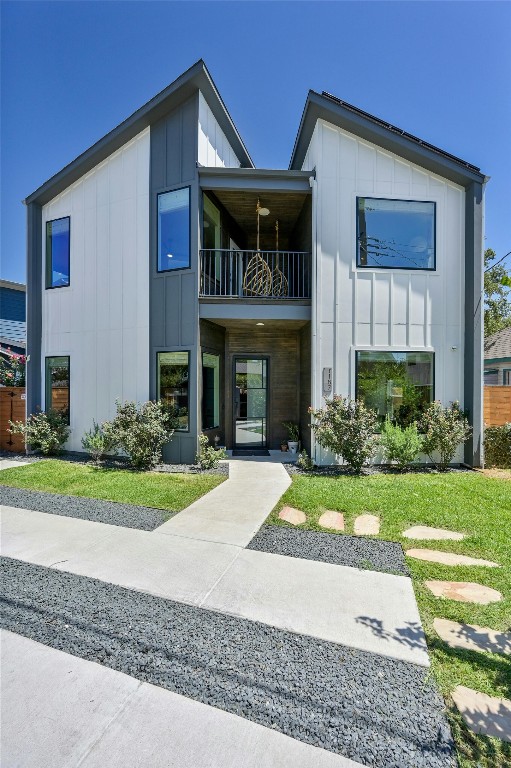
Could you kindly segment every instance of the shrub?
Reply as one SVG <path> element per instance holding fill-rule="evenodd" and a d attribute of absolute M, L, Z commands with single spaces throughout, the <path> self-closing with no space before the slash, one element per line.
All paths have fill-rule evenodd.
<path fill-rule="evenodd" d="M 110 426 L 106 426 L 97 424 L 94 420 L 93 428 L 85 433 L 81 442 L 83 447 L 87 452 L 95 463 L 99 463 L 102 458 L 108 453 L 116 452 L 117 447 L 115 437 L 111 431 Z"/>
<path fill-rule="evenodd" d="M 319 444 L 344 460 L 355 472 L 359 473 L 363 465 L 371 459 L 375 454 L 377 439 L 375 435 L 377 424 L 376 414 L 371 410 L 367 409 L 361 401 L 355 401 L 334 394 L 332 400 L 327 400 L 324 408 L 319 410 L 309 409 L 314 421 L 311 425 Z"/>
<path fill-rule="evenodd" d="M 54 410 L 49 410 L 46 412 L 40 412 L 29 416 L 25 422 L 9 422 L 10 426 L 9 431 L 13 434 L 23 434 L 26 445 L 33 450 L 39 450 L 46 455 L 56 454 L 60 452 L 62 447 L 69 437 L 70 429 L 65 415 L 58 411 Z"/>
<path fill-rule="evenodd" d="M 314 468 L 314 463 L 311 457 L 309 457 L 305 449 L 304 449 L 299 453 L 296 464 L 301 469 L 305 471 L 312 471 Z"/>
<path fill-rule="evenodd" d="M 485 427 L 484 434 L 484 451 L 485 465 L 503 468 L 511 468 L 511 422 L 500 426 L 491 426 Z"/>
<path fill-rule="evenodd" d="M 8 359 L 0 358 L 0 384 L 13 387 L 25 387 L 26 371 L 26 364 L 28 359 L 25 355 L 21 355 L 10 353 L 10 357 Z M 11 348 L 6 348 L 9 353 Z"/>
<path fill-rule="evenodd" d="M 445 470 L 454 457 L 457 447 L 466 441 L 471 431 L 468 421 L 458 402 L 454 402 L 447 408 L 443 408 L 440 402 L 436 401 L 428 406 L 418 423 L 419 431 L 423 433 L 423 444 L 422 449 L 437 466 L 440 470 Z M 436 462 L 433 456 L 437 451 L 441 459 Z"/>
<path fill-rule="evenodd" d="M 407 465 L 413 463 L 416 459 L 422 448 L 422 439 L 418 432 L 416 423 L 404 428 L 393 424 L 387 416 L 380 438 L 380 445 L 383 451 L 384 456 L 388 462 L 395 462 L 400 470 L 404 470 Z"/>
<path fill-rule="evenodd" d="M 292 442 L 299 442 L 299 425 L 292 422 L 283 422 L 283 427 L 287 430 L 288 434 L 288 440 Z"/>
<path fill-rule="evenodd" d="M 210 445 L 208 437 L 202 433 L 199 436 L 199 449 L 196 455 L 196 462 L 200 469 L 203 470 L 217 468 L 220 460 L 227 457 L 225 450 L 216 448 Z"/>
<path fill-rule="evenodd" d="M 177 424 L 177 416 L 175 412 L 170 410 L 162 401 L 149 401 L 139 405 L 132 401 L 122 402 L 116 401 L 117 414 L 111 422 L 105 422 L 102 426 L 106 439 L 123 450 L 128 456 L 133 466 L 138 469 L 149 469 L 162 461 L 162 446 L 171 439 Z"/>

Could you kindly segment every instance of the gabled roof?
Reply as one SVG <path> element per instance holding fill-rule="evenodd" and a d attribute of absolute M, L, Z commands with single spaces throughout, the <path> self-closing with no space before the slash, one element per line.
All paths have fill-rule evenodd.
<path fill-rule="evenodd" d="M 301 169 L 317 120 L 322 119 L 383 148 L 438 175 L 451 180 L 463 187 L 474 181 L 483 183 L 489 179 L 476 167 L 408 133 L 403 130 L 325 92 L 320 94 L 310 89 L 304 108 L 289 167 L 291 169 Z"/>
<path fill-rule="evenodd" d="M 493 334 L 484 340 L 484 354 L 485 360 L 495 360 L 502 358 L 511 358 L 511 325 Z"/>
<path fill-rule="evenodd" d="M 253 168 L 253 163 L 237 129 L 211 77 L 202 58 L 173 82 L 111 131 L 37 189 L 24 200 L 25 205 L 34 202 L 44 205 L 121 147 L 146 128 L 163 117 L 191 97 L 197 90 L 201 91 L 214 115 L 243 167 Z"/>

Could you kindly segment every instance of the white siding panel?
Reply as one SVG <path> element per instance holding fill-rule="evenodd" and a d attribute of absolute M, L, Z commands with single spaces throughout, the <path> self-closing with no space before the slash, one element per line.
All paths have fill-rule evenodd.
<path fill-rule="evenodd" d="M 198 134 L 198 160 L 201 165 L 208 167 L 240 167 L 240 162 L 217 121 L 214 116 L 202 93 L 199 91 L 199 111 Z"/>
<path fill-rule="evenodd" d="M 62 194 L 43 207 L 43 243 L 46 221 L 63 216 L 71 216 L 70 287 L 43 291 L 43 307 L 42 358 L 57 355 L 70 355 L 71 405 L 71 435 L 67 445 L 71 450 L 82 450 L 81 439 L 94 420 L 100 422 L 113 416 L 116 398 L 143 400 L 149 397 L 149 292 L 148 288 L 149 260 L 149 167 L 150 137 L 147 129 Z"/>

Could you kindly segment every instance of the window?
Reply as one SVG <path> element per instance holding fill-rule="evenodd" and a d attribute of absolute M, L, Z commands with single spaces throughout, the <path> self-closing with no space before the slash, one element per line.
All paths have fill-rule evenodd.
<path fill-rule="evenodd" d="M 511 386 L 511 369 L 504 369 L 503 372 L 503 385 L 507 386 Z"/>
<path fill-rule="evenodd" d="M 179 420 L 178 431 L 188 431 L 189 427 L 189 351 L 182 352 L 168 352 L 158 353 L 158 397 L 169 407 L 178 414 Z"/>
<path fill-rule="evenodd" d="M 67 217 L 46 222 L 46 288 L 53 288 L 67 286 L 70 284 L 70 218 Z"/>
<path fill-rule="evenodd" d="M 364 402 L 367 407 L 375 410 L 382 425 L 387 416 L 401 426 L 406 426 L 419 418 L 423 410 L 433 399 L 433 388 L 434 375 L 433 371 L 434 359 L 433 353 L 425 352 L 397 352 L 357 351 L 356 356 L 356 397 Z"/>
<path fill-rule="evenodd" d="M 60 412 L 67 417 L 68 424 L 69 422 L 70 400 L 70 359 L 68 356 L 46 357 L 45 362 L 45 409 L 48 410 L 52 409 Z"/>
<path fill-rule="evenodd" d="M 166 271 L 190 267 L 190 189 L 187 187 L 158 195 L 158 271 Z"/>
<path fill-rule="evenodd" d="M 220 421 L 220 355 L 203 353 L 202 359 L 203 367 L 203 389 L 202 412 L 202 426 L 203 430 L 213 429 L 219 427 Z"/>
<path fill-rule="evenodd" d="M 403 269 L 435 270 L 435 203 L 357 197 L 357 267 L 377 267 Z"/>

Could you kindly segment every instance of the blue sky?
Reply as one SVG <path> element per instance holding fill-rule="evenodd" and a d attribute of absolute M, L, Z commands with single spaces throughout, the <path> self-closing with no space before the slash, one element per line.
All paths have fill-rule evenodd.
<path fill-rule="evenodd" d="M 257 167 L 287 167 L 308 88 L 326 90 L 478 166 L 492 178 L 486 190 L 486 245 L 501 255 L 511 249 L 511 89 L 510 44 L 511 4 L 507 2 L 164 2 L 1 2 L 2 170 L 1 195 L 1 278 L 21 281 L 25 280 L 25 211 L 21 200 L 178 76 L 199 58 L 204 58 Z"/>

